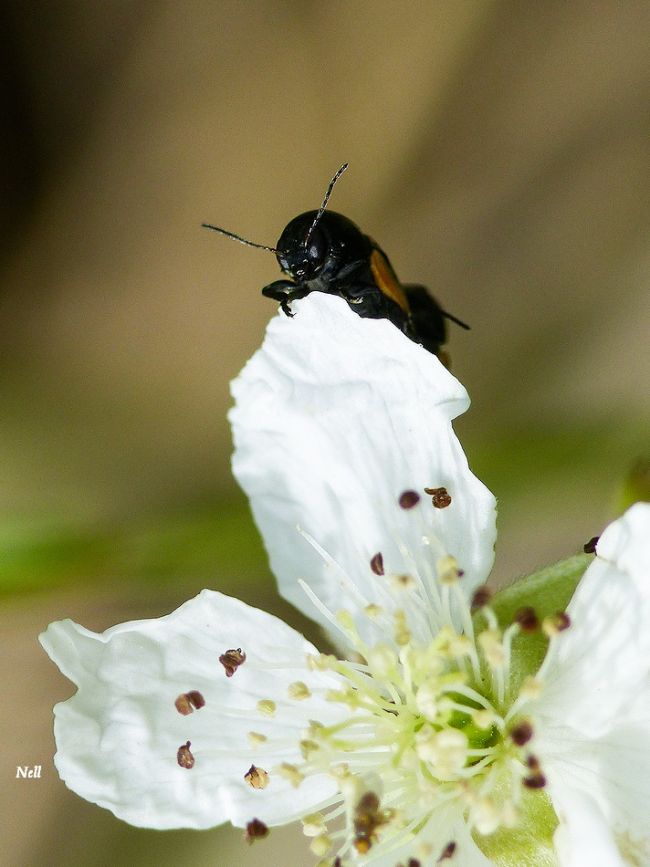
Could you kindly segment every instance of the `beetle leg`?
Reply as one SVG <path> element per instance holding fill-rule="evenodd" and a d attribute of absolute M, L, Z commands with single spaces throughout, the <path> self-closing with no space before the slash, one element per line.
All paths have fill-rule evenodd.
<path fill-rule="evenodd" d="M 291 312 L 291 309 L 289 305 L 289 301 L 285 298 L 280 301 L 280 307 L 285 315 L 292 318 L 295 314 Z"/>
<path fill-rule="evenodd" d="M 281 310 L 288 316 L 294 316 L 289 305 L 291 301 L 304 297 L 309 294 L 309 290 L 298 285 L 288 280 L 279 280 L 265 286 L 261 291 L 263 295 L 280 302 Z"/>

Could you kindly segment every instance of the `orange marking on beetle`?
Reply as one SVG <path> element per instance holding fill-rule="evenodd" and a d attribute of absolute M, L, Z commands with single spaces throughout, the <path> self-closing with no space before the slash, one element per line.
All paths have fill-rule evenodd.
<path fill-rule="evenodd" d="M 393 301 L 402 309 L 405 314 L 410 315 L 410 306 L 405 293 L 396 275 L 386 257 L 378 248 L 373 248 L 370 258 L 371 271 L 377 286 L 384 295 Z"/>

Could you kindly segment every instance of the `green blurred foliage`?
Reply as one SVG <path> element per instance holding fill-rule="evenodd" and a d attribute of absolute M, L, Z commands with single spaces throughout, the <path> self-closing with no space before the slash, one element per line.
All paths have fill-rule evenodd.
<path fill-rule="evenodd" d="M 0 596 L 112 581 L 116 589 L 121 583 L 126 593 L 133 583 L 163 586 L 169 582 L 218 587 L 232 592 L 269 578 L 265 552 L 244 496 L 238 493 L 228 499 L 119 523 L 106 521 L 88 525 L 57 521 L 53 516 L 0 520 Z M 473 470 L 498 497 L 500 527 L 504 529 L 497 546 L 497 551 L 513 542 L 507 529 L 524 507 L 531 516 L 538 508 L 553 513 L 560 521 L 597 497 L 602 525 L 620 513 L 630 502 L 647 497 L 647 463 L 639 461 L 630 472 L 635 459 L 647 445 L 647 426 L 610 418 L 582 427 L 537 427 L 487 433 L 482 441 L 465 443 Z M 577 552 L 585 540 L 576 534 L 574 550 L 550 552 L 545 562 Z M 501 573 L 500 581 L 510 582 L 514 575 Z"/>

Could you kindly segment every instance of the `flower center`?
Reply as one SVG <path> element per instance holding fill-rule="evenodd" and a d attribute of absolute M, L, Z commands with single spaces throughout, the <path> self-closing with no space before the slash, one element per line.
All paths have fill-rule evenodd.
<path fill-rule="evenodd" d="M 307 659 L 311 668 L 336 674 L 338 685 L 326 698 L 342 710 L 334 724 L 312 721 L 301 742 L 302 765 L 283 765 L 279 771 L 297 787 L 307 775 L 326 773 L 336 778 L 339 794 L 324 806 L 325 812 L 303 817 L 304 830 L 324 865 L 352 863 L 360 853 L 366 865 L 416 840 L 424 859 L 444 861 L 458 850 L 455 839 L 440 840 L 440 829 L 464 823 L 480 848 L 490 856 L 490 841 L 516 827 L 529 827 L 531 813 L 548 815 L 549 801 L 543 790 L 547 780 L 531 747 L 535 743 L 532 723 L 521 711 L 540 694 L 540 684 L 534 677 L 518 681 L 511 669 L 511 650 L 514 637 L 541 628 L 533 609 L 519 610 L 512 623 L 502 628 L 490 606 L 490 591 L 480 586 L 469 601 L 462 587 L 463 572 L 454 558 L 442 550 L 438 539 L 429 533 L 422 536 L 422 551 L 405 551 L 413 574 L 389 574 L 381 552 L 369 558 L 369 568 L 376 577 L 378 601 L 367 604 L 359 621 L 345 609 L 333 615 L 305 584 L 310 599 L 352 645 L 354 659 L 345 661 L 324 653 Z M 398 502 L 403 509 L 412 511 L 421 498 L 413 492 L 405 492 Z M 542 627 L 549 637 L 569 624 L 556 618 Z M 329 830 L 328 823 L 344 815 L 344 828 Z M 434 849 L 426 847 L 430 828 L 436 826 Z M 302 533 L 325 558 L 329 557 L 306 533 Z M 448 494 L 438 507 L 446 508 L 451 500 Z"/>
<path fill-rule="evenodd" d="M 370 836 L 358 834 L 352 844 L 365 851 L 368 844 L 389 836 L 389 829 L 401 836 L 414 832 L 436 810 L 452 800 L 458 802 L 471 828 L 480 836 L 516 824 L 523 787 L 542 788 L 545 780 L 527 747 L 533 732 L 529 722 L 515 718 L 520 695 L 513 700 L 507 693 L 509 648 L 510 638 L 520 627 L 516 624 L 502 635 L 490 611 L 487 628 L 476 635 L 457 632 L 447 625 L 423 648 L 410 639 L 405 615 L 398 611 L 394 617 L 395 645 L 378 644 L 369 648 L 362 642 L 349 614 L 340 612 L 337 619 L 348 634 L 363 662 L 344 662 L 325 654 L 311 661 L 314 667 L 335 672 L 342 677 L 341 688 L 330 692 L 328 700 L 344 705 L 350 713 L 341 722 L 330 726 L 313 724 L 302 746 L 307 767 L 303 771 L 329 770 L 338 776 L 342 793 L 352 810 L 365 795 L 366 778 L 382 779 L 382 818 Z"/>

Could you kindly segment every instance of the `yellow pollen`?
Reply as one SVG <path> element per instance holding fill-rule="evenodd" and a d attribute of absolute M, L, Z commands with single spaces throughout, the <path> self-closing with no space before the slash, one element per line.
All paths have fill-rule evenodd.
<path fill-rule="evenodd" d="M 457 729 L 449 728 L 438 731 L 427 725 L 416 734 L 416 749 L 418 756 L 430 766 L 432 771 L 435 776 L 445 779 L 455 774 L 463 768 L 467 760 L 468 740 L 464 733 Z"/>
<path fill-rule="evenodd" d="M 304 700 L 311 697 L 311 692 L 308 687 L 304 682 L 298 681 L 289 685 L 288 690 L 289 698 L 297 700 Z"/>
<path fill-rule="evenodd" d="M 395 640 L 398 645 L 403 647 L 410 643 L 411 639 L 411 633 L 407 624 L 407 620 L 405 612 L 401 610 L 397 610 L 394 614 L 395 628 Z"/>
<path fill-rule="evenodd" d="M 391 585 L 397 590 L 412 590 L 416 585 L 415 579 L 411 576 L 407 574 L 399 574 L 391 576 Z"/>
<path fill-rule="evenodd" d="M 436 684 L 429 682 L 422 685 L 418 690 L 416 694 L 416 707 L 424 717 L 432 721 L 436 718 L 438 711 L 439 691 Z"/>
<path fill-rule="evenodd" d="M 443 584 L 451 585 L 457 582 L 460 577 L 460 572 L 456 558 L 450 555 L 445 555 L 437 560 L 436 566 L 436 570 L 439 581 Z"/>
<path fill-rule="evenodd" d="M 320 812 L 306 815 L 302 818 L 303 830 L 304 835 L 310 837 L 315 837 L 326 832 L 326 827 L 324 818 Z"/>
<path fill-rule="evenodd" d="M 501 820 L 500 812 L 495 803 L 489 797 L 482 797 L 474 805 L 470 814 L 471 822 L 479 833 L 483 835 L 488 835 L 494 833 L 499 827 Z"/>
<path fill-rule="evenodd" d="M 488 629 L 478 635 L 478 641 L 485 655 L 486 660 L 492 669 L 499 669 L 503 667 L 505 662 L 505 652 L 500 633 L 498 630 Z"/>
<path fill-rule="evenodd" d="M 332 848 L 332 839 L 326 834 L 320 834 L 313 839 L 310 845 L 311 850 L 316 856 L 321 857 L 325 856 Z"/>
<path fill-rule="evenodd" d="M 310 759 L 311 754 L 315 752 L 320 749 L 320 745 L 313 740 L 305 739 L 300 741 L 300 747 L 301 753 L 303 757 L 306 761 Z"/>
<path fill-rule="evenodd" d="M 298 788 L 304 779 L 303 775 L 295 765 L 288 763 L 283 763 L 278 767 L 278 772 L 281 776 L 289 781 L 294 788 Z"/>
<path fill-rule="evenodd" d="M 261 745 L 267 741 L 267 737 L 263 734 L 254 731 L 250 731 L 247 736 L 250 743 L 254 748 Z"/>
<path fill-rule="evenodd" d="M 343 609 L 336 613 L 336 621 L 346 630 L 350 632 L 356 632 L 356 630 L 353 617 L 349 611 Z"/>
<path fill-rule="evenodd" d="M 490 728 L 495 724 L 497 717 L 494 711 L 490 709 L 482 708 L 471 713 L 473 721 L 477 727 L 483 730 L 486 730 Z"/>
<path fill-rule="evenodd" d="M 523 681 L 519 693 L 520 698 L 530 700 L 536 700 L 541 696 L 543 689 L 543 682 L 539 679 L 533 676 L 527 676 Z"/>
<path fill-rule="evenodd" d="M 274 716 L 276 711 L 276 706 L 275 702 L 269 699 L 264 699 L 257 702 L 257 708 L 258 712 L 265 716 Z"/>
<path fill-rule="evenodd" d="M 383 644 L 378 644 L 369 650 L 367 656 L 367 662 L 372 671 L 373 675 L 379 678 L 386 678 L 396 671 L 398 659 L 395 651 L 387 645 Z"/>
<path fill-rule="evenodd" d="M 325 671 L 330 670 L 337 661 L 333 655 L 321 653 L 316 655 L 312 654 L 307 655 L 307 665 L 310 670 L 315 671 Z"/>

